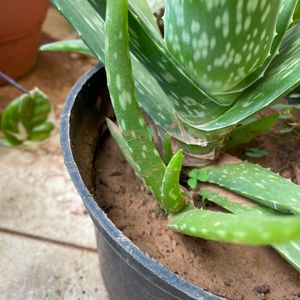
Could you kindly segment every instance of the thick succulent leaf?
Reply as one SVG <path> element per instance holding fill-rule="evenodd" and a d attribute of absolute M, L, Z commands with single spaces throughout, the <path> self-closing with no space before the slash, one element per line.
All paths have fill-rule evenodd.
<path fill-rule="evenodd" d="M 300 22 L 300 1 L 298 0 L 297 3 L 297 4 L 293 17 L 293 24 L 295 24 L 299 22 Z"/>
<path fill-rule="evenodd" d="M 77 32 L 80 37 L 93 53 L 95 53 L 98 59 L 104 62 L 104 21 L 102 16 L 98 14 L 88 1 L 82 0 L 78 0 L 74 1 L 70 0 L 52 0 L 52 3 L 63 16 L 67 19 Z M 103 6 L 104 1 L 98 1 L 100 6 L 100 2 Z M 104 12 L 105 10 L 105 4 L 104 6 Z"/>
<path fill-rule="evenodd" d="M 162 197 L 162 202 L 164 207 L 171 213 L 175 213 L 183 209 L 185 202 L 181 190 L 179 182 L 180 180 L 180 174 L 184 156 L 182 150 L 179 150 L 172 158 L 166 168 L 162 183 L 162 189 L 161 187 Z"/>
<path fill-rule="evenodd" d="M 127 14 L 128 5 L 127 0 L 107 0 L 105 36 L 105 54 L 107 81 L 110 94 L 111 100 L 118 123 L 122 131 L 122 135 L 128 146 L 129 151 L 132 158 L 135 163 L 139 173 L 147 186 L 153 194 L 156 199 L 161 203 L 161 193 L 160 189 L 165 171 L 165 166 L 149 134 L 148 129 L 143 119 L 142 113 L 135 95 L 135 90 L 128 44 L 128 23 Z M 112 47 L 115 51 L 110 51 Z"/>
<path fill-rule="evenodd" d="M 295 7 L 298 0 L 290 0 L 286 1 L 281 1 L 281 6 L 279 14 L 276 25 L 276 35 L 273 40 L 269 55 L 266 59 L 262 66 L 260 67 L 252 73 L 243 81 L 236 87 L 235 86 L 234 91 L 230 91 L 230 93 L 234 92 L 239 92 L 252 85 L 256 81 L 263 76 L 264 73 L 274 58 L 278 53 L 279 46 L 288 28 L 292 22 L 292 18 Z"/>
<path fill-rule="evenodd" d="M 168 134 L 164 134 L 162 138 L 162 145 L 163 159 L 165 163 L 165 164 L 169 164 L 169 163 L 173 156 L 172 144 L 170 136 Z"/>
<path fill-rule="evenodd" d="M 133 56 L 131 55 L 135 80 L 137 97 L 143 108 L 152 118 L 155 123 L 177 139 L 185 141 L 186 135 L 182 129 L 183 127 L 178 118 L 176 118 L 176 113 L 169 100 L 157 82 L 142 64 Z M 105 43 L 104 38 L 104 22 L 103 17 L 106 6 L 104 1 L 97 1 L 98 6 L 102 5 L 101 9 L 97 11 L 85 0 L 70 1 L 60 0 L 53 0 L 52 2 L 56 7 L 71 23 L 81 37 L 92 53 L 96 55 L 99 60 L 104 62 L 104 47 Z M 78 43 L 77 46 L 87 52 L 83 44 Z M 89 20 L 88 22 L 84 22 L 85 18 Z M 79 6 L 81 9 L 77 10 Z"/>
<path fill-rule="evenodd" d="M 269 54 L 275 34 L 277 17 L 279 13 L 281 0 L 268 1 L 264 0 L 259 1 L 229 0 L 225 1 L 213 0 L 193 0 L 189 1 L 181 0 L 174 1 L 168 0 L 166 4 L 165 23 L 165 38 L 168 48 L 185 69 L 194 79 L 197 83 L 211 94 L 218 94 L 232 89 L 245 79 L 249 74 L 262 65 Z M 226 103 L 227 98 L 223 99 L 218 98 L 219 104 L 228 105 L 234 101 Z"/>
<path fill-rule="evenodd" d="M 201 170 L 208 172 L 207 182 L 216 184 L 264 205 L 283 212 L 287 212 L 296 214 L 300 214 L 300 186 L 260 166 L 245 162 L 240 163 L 232 163 L 210 166 Z"/>
<path fill-rule="evenodd" d="M 257 120 L 255 119 L 247 124 L 236 127 L 233 132 L 232 132 L 228 141 L 225 146 L 225 149 L 229 149 L 241 144 L 250 142 L 252 140 L 257 136 L 268 131 L 275 123 L 278 119 L 279 118 L 279 114 L 272 114 L 274 115 L 267 116 L 261 119 Z"/>
<path fill-rule="evenodd" d="M 262 215 L 266 216 L 277 215 L 280 213 L 279 212 L 258 204 L 250 203 L 249 201 L 249 205 L 244 205 L 240 203 L 232 202 L 230 199 L 220 195 L 214 191 L 209 189 L 201 189 L 199 194 L 205 199 L 213 202 L 231 212 L 237 214 L 241 214 Z M 300 272 L 300 240 L 298 239 L 284 244 L 273 244 L 272 247 L 278 252 L 291 264 Z"/>
<path fill-rule="evenodd" d="M 107 125 L 110 132 L 114 140 L 115 140 L 123 154 L 125 158 L 130 165 L 139 176 L 141 176 L 141 174 L 139 172 L 140 168 L 135 162 L 132 157 L 130 152 L 130 148 L 125 140 L 122 135 L 122 130 L 113 122 L 109 119 L 106 119 Z"/>
<path fill-rule="evenodd" d="M 259 204 L 249 203 L 245 205 L 231 201 L 230 199 L 220 195 L 215 191 L 208 189 L 201 189 L 199 193 L 204 199 L 213 202 L 227 210 L 235 214 L 261 215 L 266 216 L 271 216 L 278 215 L 279 212 L 266 207 Z M 272 247 L 281 255 L 292 265 L 300 272 L 300 239 L 283 244 L 273 244 Z"/>
<path fill-rule="evenodd" d="M 171 213 L 175 213 L 181 210 L 186 204 L 183 197 L 179 183 L 180 175 L 181 168 L 183 159 L 183 154 L 181 150 L 173 156 L 168 165 L 165 171 L 162 183 L 161 190 L 161 203 L 166 210 Z M 144 174 L 141 169 L 141 165 L 134 160 L 132 156 L 130 147 L 123 137 L 121 129 L 115 124 L 111 120 L 107 119 L 107 124 L 111 134 L 114 139 L 117 143 L 127 161 L 139 176 L 143 179 Z"/>
<path fill-rule="evenodd" d="M 162 128 L 169 134 L 175 138 L 184 142 L 190 142 L 185 139 L 187 133 L 182 130 L 179 120 L 174 117 L 176 113 L 159 85 L 148 72 L 142 64 L 140 64 L 132 55 L 134 73 L 136 78 L 135 82 L 137 94 L 139 102 L 144 109 L 152 118 L 156 125 Z M 52 51 L 73 52 L 82 53 L 91 56 L 95 56 L 82 40 L 66 40 L 48 44 L 41 46 L 40 50 L 45 51 Z M 161 101 L 158 103 L 157 98 Z"/>
<path fill-rule="evenodd" d="M 136 88 L 137 98 L 143 109 L 153 120 L 154 122 L 171 136 L 184 143 L 192 143 L 192 142 L 176 112 L 168 98 L 158 83 L 138 59 L 131 55 Z M 66 17 L 82 38 L 84 42 L 98 58 L 103 62 L 105 61 L 104 54 L 104 21 L 106 1 L 97 1 L 97 3 L 90 3 L 85 0 L 78 0 L 74 1 L 68 0 L 52 0 L 53 3 L 62 14 Z M 221 108 L 216 105 L 211 106 L 209 100 L 207 100 L 208 107 L 202 103 L 198 103 L 187 96 L 183 98 L 190 107 L 186 107 L 187 111 L 193 114 L 193 118 L 188 119 L 193 123 L 199 124 L 199 114 L 205 120 L 221 114 L 227 108 Z M 209 112 L 210 116 L 204 116 L 201 110 L 206 110 Z M 195 134 L 200 134 L 199 130 L 195 130 Z M 93 8 L 97 4 L 97 11 Z M 89 22 L 83 22 L 86 18 Z"/>
<path fill-rule="evenodd" d="M 90 56 L 96 56 L 91 52 L 90 48 L 87 47 L 83 41 L 79 39 L 74 39 L 76 40 L 64 40 L 56 42 L 46 44 L 42 45 L 39 49 L 41 51 L 53 51 L 66 52 L 70 52 L 81 53 Z"/>
<path fill-rule="evenodd" d="M 2 113 L 1 118 L 1 129 L 7 142 L 13 145 L 20 145 L 26 141 L 41 141 L 48 138 L 54 128 L 54 125 L 51 121 L 51 117 L 52 107 L 48 97 L 38 89 L 34 89 L 28 94 L 23 94 L 11 102 Z"/>
<path fill-rule="evenodd" d="M 162 38 L 157 24 L 155 18 L 147 1 L 141 0 L 129 0 L 129 8 L 134 11 L 135 14 L 138 15 L 142 22 L 146 24 L 152 35 L 154 35 L 157 39 L 161 39 Z M 103 0 L 99 1 L 95 0 L 88 0 L 88 1 L 93 7 L 93 8 L 97 10 L 102 19 L 105 19 L 106 5 L 107 0 Z"/>
<path fill-rule="evenodd" d="M 281 255 L 292 265 L 300 272 L 300 239 L 296 239 L 296 240 L 286 243 L 272 245 L 272 247 L 276 249 L 277 252 Z"/>
<path fill-rule="evenodd" d="M 290 29 L 286 35 L 281 45 L 279 54 L 275 58 L 265 73 L 264 77 L 259 80 L 252 86 L 243 92 L 233 106 L 227 110 L 224 114 L 215 120 L 202 126 L 193 126 L 196 128 L 210 131 L 228 127 L 238 123 L 266 107 L 279 98 L 287 93 L 299 84 L 300 80 L 300 24 L 297 24 Z"/>
<path fill-rule="evenodd" d="M 166 49 L 163 41 L 156 31 L 149 27 L 149 22 L 135 1 L 130 1 L 129 20 L 130 44 L 130 48 L 132 52 L 140 62 L 142 62 L 152 75 L 159 83 L 166 94 L 168 95 L 170 102 L 176 110 L 178 115 L 183 121 L 187 119 L 191 122 L 196 124 L 203 123 L 215 118 L 223 113 L 226 109 L 209 100 L 206 94 L 201 90 L 197 86 L 183 71 Z M 99 15 L 103 17 L 104 3 L 100 1 L 89 0 Z"/>
<path fill-rule="evenodd" d="M 150 4 L 148 1 L 142 0 L 129 0 L 129 5 L 136 15 L 143 20 L 143 22 L 147 27 L 158 39 L 162 39 L 162 37 L 158 26 L 152 10 Z M 158 8 L 158 4 L 160 4 L 156 1 L 152 2 L 154 3 L 150 3 L 156 7 L 154 8 Z"/>
<path fill-rule="evenodd" d="M 168 96 L 179 117 L 183 120 L 188 120 L 197 124 L 209 121 L 222 114 L 227 108 L 218 105 L 212 101 L 205 95 L 199 91 L 197 87 L 184 75 L 173 61 L 164 48 L 153 41 L 152 37 L 148 34 L 147 30 L 139 24 L 135 18 L 131 18 L 130 29 L 131 37 L 130 41 L 132 51 L 137 58 L 141 61 L 157 81 Z M 141 36 L 144 38 L 136 38 Z"/>
<path fill-rule="evenodd" d="M 213 202 L 223 208 L 235 214 L 261 215 L 264 216 L 282 216 L 282 213 L 260 204 L 250 201 L 246 203 L 240 203 L 232 201 L 228 198 L 224 196 L 219 195 L 214 189 L 210 189 L 210 187 L 200 188 L 199 195 L 204 199 L 202 200 L 207 200 Z"/>
<path fill-rule="evenodd" d="M 257 245 L 268 245 L 276 243 L 283 243 L 300 237 L 300 217 L 290 216 L 272 216 L 250 215 L 245 214 L 237 215 L 226 213 L 216 212 L 200 209 L 191 209 L 177 214 L 169 219 L 169 227 L 175 231 L 191 236 L 214 240 L 222 242 Z"/>
<path fill-rule="evenodd" d="M 186 204 L 183 197 L 183 193 L 179 184 L 180 173 L 183 159 L 183 155 L 182 151 L 178 151 L 172 158 L 169 163 L 167 167 L 163 178 L 161 190 L 162 194 L 162 205 L 167 211 L 171 213 L 175 213 L 182 209 Z M 130 148 L 128 144 L 123 137 L 121 129 L 114 123 L 110 120 L 106 119 L 108 127 L 112 136 L 117 143 L 127 161 L 139 176 L 143 179 L 143 172 L 141 172 L 141 167 L 133 159 Z"/>
<path fill-rule="evenodd" d="M 141 10 L 133 10 L 136 8 L 132 5 L 129 12 L 129 16 L 130 48 L 135 57 L 142 63 L 157 81 L 168 97 L 173 107 L 175 108 L 178 115 L 183 121 L 189 120 L 189 122 L 197 124 L 204 123 L 221 115 L 227 109 L 216 104 L 209 99 L 190 78 L 186 75 L 167 50 L 164 43 L 160 37 L 147 27 L 148 24 L 143 17 Z M 103 3 L 90 0 L 100 16 L 103 15 Z"/>

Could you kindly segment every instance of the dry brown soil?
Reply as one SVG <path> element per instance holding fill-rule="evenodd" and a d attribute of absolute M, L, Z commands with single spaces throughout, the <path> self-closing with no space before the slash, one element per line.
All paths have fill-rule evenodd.
<path fill-rule="evenodd" d="M 135 175 L 110 137 L 106 137 L 99 148 L 95 168 L 95 180 L 96 196 L 99 203 L 119 229 L 143 250 L 151 256 L 157 259 L 174 272 L 181 275 L 188 280 L 216 294 L 237 300 L 246 299 L 295 300 L 300 298 L 300 275 L 279 256 L 275 251 L 268 247 L 254 247 L 225 244 L 183 236 L 168 230 L 166 217 L 157 211 L 158 207 L 141 182 Z M 267 149 L 269 153 L 268 157 L 253 160 L 271 168 L 275 171 L 282 171 L 283 175 L 292 177 L 296 180 L 299 175 L 295 166 L 300 166 L 299 135 L 279 135 L 275 131 L 258 139 L 249 146 L 262 147 Z M 237 152 L 243 158 L 243 150 Z"/>

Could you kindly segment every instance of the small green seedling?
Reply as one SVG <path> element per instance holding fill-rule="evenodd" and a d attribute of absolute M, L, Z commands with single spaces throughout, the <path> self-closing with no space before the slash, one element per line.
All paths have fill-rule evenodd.
<path fill-rule="evenodd" d="M 208 179 L 208 173 L 206 170 L 202 169 L 194 169 L 190 171 L 188 175 L 189 175 L 188 184 L 191 189 L 195 189 L 199 180 L 201 182 L 206 182 Z"/>
<path fill-rule="evenodd" d="M 282 1 L 204 0 L 165 0 L 164 38 L 161 34 L 147 2 L 140 0 L 110 0 L 104 1 L 82 0 L 53 0 L 54 4 L 69 20 L 87 45 L 86 51 L 82 42 L 77 51 L 93 54 L 105 64 L 110 94 L 118 125 L 108 121 L 109 127 L 113 136 L 137 174 L 142 178 L 158 203 L 168 211 L 170 228 L 181 233 L 219 241 L 260 245 L 282 243 L 300 237 L 300 187 L 260 167 L 246 163 L 206 167 L 218 159 L 223 150 L 248 141 L 248 138 L 240 138 L 241 133 L 254 136 L 269 129 L 277 119 L 278 115 L 262 120 L 249 121 L 253 115 L 265 108 L 297 86 L 300 81 L 300 26 L 297 22 L 299 4 L 297 0 Z M 181 161 L 185 167 L 192 167 L 198 169 L 190 173 L 189 185 L 195 188 L 199 181 L 212 182 L 289 215 L 251 215 L 222 213 L 195 208 L 192 200 L 179 184 Z M 150 136 L 142 114 L 146 113 L 156 127 L 164 154 L 162 159 Z M 295 265 L 293 256 L 289 261 Z M 66 50 L 69 44 L 65 42 Z"/>

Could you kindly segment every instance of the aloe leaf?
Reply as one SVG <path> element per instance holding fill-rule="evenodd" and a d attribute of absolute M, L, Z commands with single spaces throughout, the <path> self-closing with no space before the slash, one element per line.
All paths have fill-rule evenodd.
<path fill-rule="evenodd" d="M 51 0 L 52 3 L 56 8 L 70 23 L 74 28 L 77 32 L 79 36 L 84 42 L 96 55 L 99 60 L 104 61 L 104 21 L 102 17 L 96 13 L 95 9 L 91 5 L 88 1 L 82 0 L 73 1 L 71 0 L 66 1 L 64 0 Z M 103 1 L 99 1 L 100 3 L 104 3 Z"/>
<path fill-rule="evenodd" d="M 131 56 L 135 81 L 137 97 L 139 102 L 143 108 L 152 118 L 155 123 L 177 139 L 185 141 L 186 135 L 182 130 L 183 126 L 180 121 L 176 116 L 176 113 L 169 100 L 157 82 L 142 64 L 133 56 Z M 104 52 L 104 47 L 105 43 L 104 38 L 104 22 L 103 18 L 106 6 L 104 1 L 97 1 L 98 11 L 96 11 L 90 3 L 85 0 L 70 1 L 60 0 L 52 0 L 52 2 L 56 7 L 71 23 L 71 24 L 84 41 L 83 43 L 87 45 L 100 61 L 105 61 Z M 82 21 L 86 19 L 90 20 L 88 22 Z M 81 10 L 77 10 L 79 6 Z"/>
<path fill-rule="evenodd" d="M 281 0 L 265 1 L 241 1 L 231 0 L 223 1 L 213 0 L 207 1 L 203 0 L 191 1 L 166 1 L 165 26 L 165 38 L 169 50 L 184 67 L 188 74 L 193 77 L 196 82 L 212 94 L 228 91 L 236 86 L 263 63 L 269 54 L 275 34 L 276 24 L 280 6 Z M 218 98 L 219 103 L 225 105 L 233 104 L 233 98 L 230 103 L 225 103 L 225 99 Z M 257 20 L 261 21 L 259 27 Z"/>
<path fill-rule="evenodd" d="M 44 51 L 51 51 L 70 52 L 75 52 L 84 54 L 90 56 L 95 56 L 82 40 L 78 39 L 74 40 L 66 40 L 50 43 L 43 45 L 39 48 L 39 50 Z"/>
<path fill-rule="evenodd" d="M 292 22 L 292 18 L 295 7 L 298 0 L 290 0 L 288 1 L 281 1 L 281 6 L 276 25 L 276 35 L 273 40 L 269 55 L 261 66 L 256 70 L 252 73 L 243 81 L 236 87 L 235 86 L 234 90 L 229 92 L 230 93 L 235 92 L 233 93 L 239 92 L 252 85 L 256 81 L 263 76 L 264 73 L 274 58 L 278 53 L 279 46 L 288 28 Z"/>
<path fill-rule="evenodd" d="M 158 84 L 141 64 L 132 56 L 135 75 L 138 78 L 135 83 L 139 102 L 145 111 L 150 115 L 152 114 L 152 118 L 156 125 L 162 128 L 172 136 L 185 142 L 185 132 L 181 132 L 182 125 L 180 125 L 179 120 L 173 117 L 176 113 L 170 104 L 166 96 Z M 85 54 L 91 56 L 95 56 L 86 44 L 82 40 L 78 39 L 79 40 L 67 40 L 46 44 L 40 47 L 40 51 L 50 51 L 75 52 Z M 160 99 L 160 103 L 157 103 L 156 99 Z M 172 157 L 171 153 L 170 159 Z"/>
<path fill-rule="evenodd" d="M 171 136 L 184 143 L 192 143 L 188 136 L 184 127 L 169 99 L 160 86 L 143 64 L 138 61 L 133 55 L 131 55 L 137 95 L 138 100 L 144 111 L 150 115 L 156 125 L 162 128 Z M 72 26 L 76 29 L 77 33 L 81 36 L 85 43 L 97 57 L 100 61 L 105 62 L 104 53 L 104 19 L 106 2 L 102 1 L 98 1 L 92 5 L 97 5 L 97 11 L 90 3 L 85 0 L 70 1 L 62 0 L 51 0 L 57 9 L 70 21 Z M 199 122 L 199 117 L 210 119 L 221 114 L 227 108 L 221 108 L 216 105 L 210 106 L 211 101 L 207 99 L 205 103 L 198 103 L 193 99 L 185 95 L 184 99 L 190 106 L 185 108 L 189 113 L 194 115 L 189 120 L 198 124 Z M 207 109 L 211 116 L 205 116 L 201 111 Z M 202 134 L 199 130 L 195 130 L 195 134 Z M 85 18 L 90 21 L 84 23 Z"/>
<path fill-rule="evenodd" d="M 209 100 L 209 96 L 202 91 L 184 72 L 167 50 L 163 41 L 147 27 L 147 22 L 145 22 L 140 9 L 138 14 L 130 5 L 129 14 L 129 18 L 130 48 L 132 53 L 147 69 L 160 85 L 168 97 L 171 103 L 179 116 L 184 122 L 187 118 L 191 122 L 201 123 L 206 122 L 220 115 L 227 109 Z M 89 1 L 93 2 L 93 6 L 100 16 L 103 14 L 103 3 L 90 0 Z"/>
<path fill-rule="evenodd" d="M 300 217 L 290 216 L 272 216 L 250 215 L 245 214 L 237 215 L 226 213 L 216 212 L 200 209 L 191 209 L 184 212 L 176 214 L 169 219 L 169 227 L 175 231 L 191 236 L 225 242 L 255 245 L 268 245 L 276 243 L 282 243 L 299 238 L 300 236 Z"/>
<path fill-rule="evenodd" d="M 292 182 L 260 166 L 245 162 L 239 163 L 231 163 L 212 166 L 207 167 L 201 170 L 208 172 L 207 182 L 216 184 L 264 205 L 283 212 L 287 212 L 296 214 L 300 214 L 300 187 Z"/>
<path fill-rule="evenodd" d="M 179 183 L 180 179 L 180 175 L 183 159 L 183 151 L 179 150 L 172 158 L 169 163 L 167 167 L 163 178 L 161 191 L 162 193 L 162 202 L 164 207 L 171 213 L 175 213 L 181 210 L 185 206 L 185 202 L 181 190 Z"/>
<path fill-rule="evenodd" d="M 199 193 L 203 198 L 209 201 L 213 202 L 227 210 L 235 214 L 247 214 L 256 215 L 271 216 L 278 215 L 279 212 L 258 204 L 254 204 L 249 202 L 247 206 L 240 203 L 236 203 L 225 197 L 220 195 L 216 192 L 209 189 L 201 189 Z M 300 272 L 300 239 L 299 239 L 283 244 L 273 244 L 272 247 L 283 257 Z"/>
<path fill-rule="evenodd" d="M 162 39 L 161 34 L 150 7 L 147 1 L 141 0 L 129 0 L 129 9 L 131 9 L 135 14 L 139 16 L 140 20 L 147 26 L 150 31 L 152 35 L 159 39 Z M 97 11 L 103 20 L 104 18 L 105 20 L 106 4 L 107 0 L 98 1 L 96 0 L 88 0 L 88 1 Z"/>
<path fill-rule="evenodd" d="M 108 126 L 108 128 L 114 140 L 115 140 L 123 154 L 126 160 L 138 175 L 141 176 L 141 175 L 139 172 L 140 168 L 139 167 L 135 162 L 132 157 L 130 151 L 130 149 L 127 143 L 122 135 L 122 132 L 120 128 L 113 122 L 109 119 L 106 118 L 106 122 Z"/>
<path fill-rule="evenodd" d="M 165 133 L 162 139 L 162 143 L 163 159 L 166 165 L 167 164 L 168 164 L 172 158 L 173 157 L 173 153 L 171 139 L 169 135 Z"/>
<path fill-rule="evenodd" d="M 140 25 L 136 19 L 132 17 L 130 29 L 131 36 L 130 40 L 132 53 L 138 58 L 157 81 L 170 100 L 170 102 L 176 111 L 178 115 L 183 121 L 188 120 L 197 124 L 206 122 L 220 116 L 227 108 L 219 105 L 212 101 L 209 96 L 201 92 L 184 74 L 172 60 L 172 58 L 163 46 L 153 41 L 153 39 L 145 28 Z M 139 35 L 143 37 L 142 39 L 138 39 Z"/>
<path fill-rule="evenodd" d="M 186 204 L 183 197 L 179 183 L 179 180 L 183 157 L 182 151 L 179 151 L 173 156 L 168 165 L 165 171 L 162 183 L 161 192 L 161 204 L 167 211 L 171 213 L 175 213 L 182 209 Z M 113 138 L 117 143 L 127 161 L 139 176 L 143 179 L 143 173 L 138 163 L 135 162 L 131 154 L 130 147 L 123 137 L 121 129 L 109 119 L 106 119 L 108 127 Z"/>
<path fill-rule="evenodd" d="M 135 90 L 128 45 L 128 11 L 128 4 L 127 0 L 107 0 L 106 23 L 105 57 L 108 87 L 110 92 L 111 100 L 118 123 L 122 131 L 122 135 L 127 144 L 131 156 L 135 163 L 139 173 L 156 199 L 161 203 L 161 193 L 160 189 L 165 171 L 165 166 L 159 154 L 152 141 L 144 121 L 141 110 L 135 96 Z M 116 50 L 111 52 L 111 47 Z"/>
<path fill-rule="evenodd" d="M 287 243 L 279 244 L 272 245 L 273 248 L 281 255 L 292 265 L 300 272 L 300 259 L 299 261 L 300 253 L 300 239 L 298 239 Z"/>
<path fill-rule="evenodd" d="M 210 201 L 231 212 L 235 214 L 261 215 L 262 216 L 282 216 L 281 212 L 275 210 L 260 204 L 255 203 L 250 200 L 244 203 L 242 201 L 241 203 L 232 201 L 228 198 L 220 194 L 214 190 L 213 186 L 211 190 L 210 187 L 205 187 L 200 189 L 199 194 L 204 200 Z"/>
<path fill-rule="evenodd" d="M 255 120 L 245 125 L 239 126 L 235 128 L 230 137 L 229 141 L 225 144 L 225 149 L 229 149 L 234 147 L 240 144 L 247 143 L 254 139 L 257 136 L 268 131 L 275 123 L 278 119 L 279 118 L 279 114 L 275 114 L 268 116 L 258 120 Z"/>
<path fill-rule="evenodd" d="M 144 23 L 147 27 L 157 38 L 162 39 L 162 37 L 154 15 L 152 10 L 150 9 L 157 9 L 161 3 L 163 1 L 152 1 L 152 3 L 148 3 L 148 1 L 142 0 L 129 0 L 129 5 L 133 10 L 136 14 L 138 16 L 142 19 Z"/>
<path fill-rule="evenodd" d="M 164 91 L 168 96 L 172 105 L 176 109 L 177 113 L 182 120 L 190 119 L 190 122 L 202 123 L 212 119 L 222 114 L 226 109 L 209 100 L 207 95 L 196 85 L 190 79 L 183 71 L 173 58 L 168 52 L 160 36 L 155 32 L 149 28 L 147 19 L 143 13 L 143 9 L 137 9 L 137 3 L 134 1 L 130 1 L 129 12 L 129 16 L 130 48 L 132 52 L 140 62 L 142 62 L 147 69 L 158 82 Z M 89 0 L 99 15 L 104 19 L 104 11 L 105 6 L 103 2 Z M 143 37 L 141 40 L 139 36 Z M 53 0 L 57 2 L 58 0 Z"/>
<path fill-rule="evenodd" d="M 1 114 L 1 129 L 7 142 L 12 145 L 20 145 L 26 141 L 41 141 L 49 137 L 55 125 L 50 120 L 52 109 L 49 99 L 46 95 L 36 88 L 29 93 L 31 94 L 24 94 L 18 97 L 9 104 Z"/>
<path fill-rule="evenodd" d="M 300 22 L 300 4 L 299 0 L 297 2 L 297 7 L 296 5 L 295 11 L 293 17 L 293 24 L 295 24 L 299 22 Z"/>
<path fill-rule="evenodd" d="M 192 126 L 198 129 L 209 131 L 217 130 L 223 128 L 236 124 L 256 113 L 266 107 L 279 98 L 283 96 L 299 84 L 300 80 L 300 24 L 297 24 L 288 31 L 282 43 L 279 54 L 275 58 L 267 70 L 264 76 L 252 86 L 243 92 L 233 106 L 226 111 L 223 115 L 212 121 L 200 126 Z"/>

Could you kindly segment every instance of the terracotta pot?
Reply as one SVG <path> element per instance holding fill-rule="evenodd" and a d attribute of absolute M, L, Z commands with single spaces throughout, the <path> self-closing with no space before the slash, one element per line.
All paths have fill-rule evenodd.
<path fill-rule="evenodd" d="M 12 0 L 8 1 L 0 1 L 0 70 L 15 79 L 23 75 L 30 70 L 36 60 L 38 49 L 40 42 L 41 26 L 46 16 L 46 14 L 49 4 L 49 0 Z M 0 85 L 3 84 L 0 80 Z"/>

